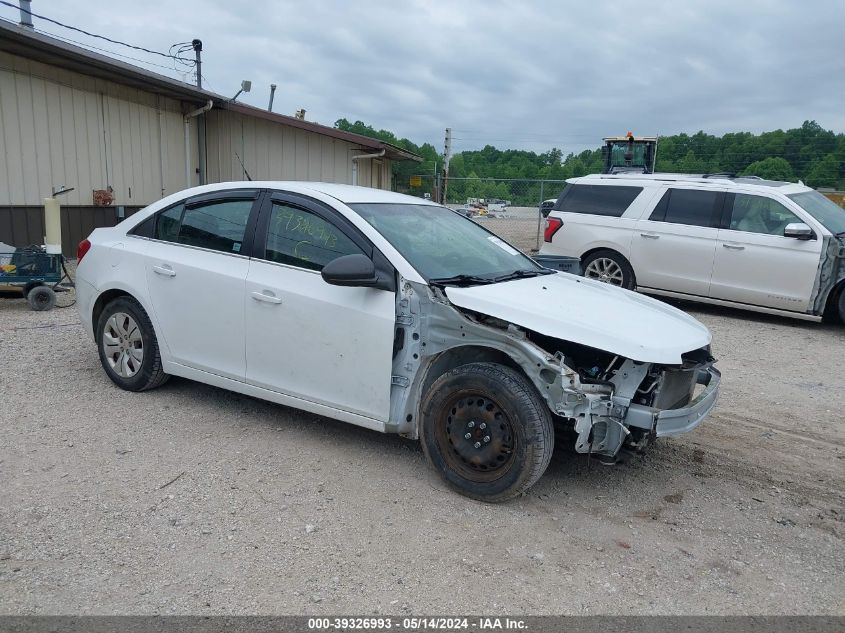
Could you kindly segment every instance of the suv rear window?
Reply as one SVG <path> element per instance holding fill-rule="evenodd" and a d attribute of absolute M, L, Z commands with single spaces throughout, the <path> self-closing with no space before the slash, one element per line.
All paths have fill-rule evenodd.
<path fill-rule="evenodd" d="M 667 190 L 649 218 L 652 221 L 664 222 L 696 226 L 709 227 L 713 226 L 713 220 L 714 208 L 721 192 L 713 191 L 675 188 Z"/>
<path fill-rule="evenodd" d="M 555 205 L 555 210 L 563 212 L 618 217 L 622 216 L 626 210 L 642 190 L 642 187 L 627 186 L 593 185 L 575 184 L 567 186 Z"/>

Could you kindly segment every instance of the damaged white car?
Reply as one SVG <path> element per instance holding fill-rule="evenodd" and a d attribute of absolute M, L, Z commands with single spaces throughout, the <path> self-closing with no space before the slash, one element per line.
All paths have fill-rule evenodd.
<path fill-rule="evenodd" d="M 445 480 L 460 493 L 486 501 L 501 501 L 525 491 L 543 474 L 552 454 L 556 434 L 571 435 L 575 450 L 612 461 L 622 449 L 640 450 L 653 439 L 694 429 L 716 404 L 720 376 L 712 362 L 709 330 L 686 314 L 658 301 L 601 283 L 546 269 L 469 219 L 424 200 L 372 189 L 320 183 L 244 182 L 200 186 L 163 199 L 109 229 L 97 229 L 80 244 L 76 301 L 84 324 L 96 343 L 104 370 L 118 386 L 135 392 L 153 388 L 176 375 L 378 430 L 420 439 L 426 456 Z"/>

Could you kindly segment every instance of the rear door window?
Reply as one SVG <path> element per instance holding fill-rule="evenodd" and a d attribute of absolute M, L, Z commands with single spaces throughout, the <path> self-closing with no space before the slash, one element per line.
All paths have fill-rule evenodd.
<path fill-rule="evenodd" d="M 642 187 L 574 184 L 567 187 L 555 205 L 555 211 L 615 217 L 621 217 L 633 201 L 642 191 Z"/>
<path fill-rule="evenodd" d="M 721 192 L 715 191 L 684 189 L 668 189 L 652 213 L 649 219 L 654 221 L 705 227 L 712 227 L 717 203 L 720 199 Z"/>
<path fill-rule="evenodd" d="M 179 204 L 159 214 L 156 222 L 155 233 L 155 239 L 172 242 L 177 242 L 181 223 L 182 215 L 184 211 L 184 204 Z"/>
<path fill-rule="evenodd" d="M 182 203 L 169 208 L 141 224 L 142 227 L 154 219 L 154 230 L 151 235 L 154 239 L 230 253 L 240 253 L 244 239 L 248 221 L 254 200 L 221 200 L 187 207 Z"/>
<path fill-rule="evenodd" d="M 254 200 L 225 200 L 188 207 L 183 215 L 179 232 L 178 243 L 230 253 L 240 253 L 249 217 Z"/>

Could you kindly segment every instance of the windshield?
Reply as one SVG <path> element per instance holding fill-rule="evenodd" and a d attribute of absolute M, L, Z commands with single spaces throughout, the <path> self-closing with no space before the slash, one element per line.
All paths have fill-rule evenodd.
<path fill-rule="evenodd" d="M 431 282 L 459 277 L 465 278 L 454 283 L 487 283 L 504 280 L 499 278 L 517 273 L 521 276 L 544 274 L 546 270 L 499 238 L 472 221 L 443 206 L 387 203 L 349 204 L 354 210 L 390 242 L 424 278 Z"/>
<path fill-rule="evenodd" d="M 835 235 L 840 235 L 845 234 L 845 210 L 817 191 L 809 191 L 795 194 L 790 194 L 787 196 L 800 206 L 814 218 Z"/>

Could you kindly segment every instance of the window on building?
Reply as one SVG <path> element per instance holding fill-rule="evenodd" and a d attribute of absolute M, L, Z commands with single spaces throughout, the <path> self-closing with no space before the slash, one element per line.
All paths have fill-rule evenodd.
<path fill-rule="evenodd" d="M 269 223 L 265 253 L 265 259 L 272 261 L 314 270 L 320 270 L 329 262 L 343 255 L 363 253 L 361 249 L 339 229 L 330 222 L 311 212 L 284 204 L 274 203 Z"/>

